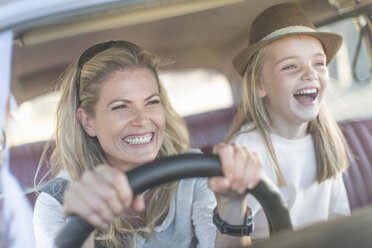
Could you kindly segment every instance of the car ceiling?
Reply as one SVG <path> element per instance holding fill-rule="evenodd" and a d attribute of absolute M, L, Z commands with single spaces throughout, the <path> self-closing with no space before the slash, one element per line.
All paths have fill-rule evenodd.
<path fill-rule="evenodd" d="M 131 41 L 173 62 L 165 69 L 178 69 L 198 67 L 206 67 L 221 70 L 233 83 L 239 81 L 238 75 L 231 66 L 231 60 L 247 43 L 250 24 L 259 12 L 274 4 L 282 2 L 297 2 L 302 5 L 312 21 L 316 24 L 321 24 L 347 13 L 347 11 L 338 11 L 325 0 L 298 0 L 294 1 L 268 0 L 174 0 L 166 1 L 162 0 L 144 3 L 129 7 L 116 5 L 114 9 L 107 9 L 96 13 L 84 14 L 76 14 L 67 18 L 56 18 L 50 23 L 43 23 L 25 28 L 16 28 L 12 64 L 12 91 L 19 104 L 36 96 L 54 89 L 59 76 L 69 63 L 73 62 L 87 47 L 102 41 L 122 39 Z"/>

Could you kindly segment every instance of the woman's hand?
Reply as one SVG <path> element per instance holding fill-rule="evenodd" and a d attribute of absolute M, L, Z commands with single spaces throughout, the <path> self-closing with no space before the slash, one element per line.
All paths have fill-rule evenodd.
<path fill-rule="evenodd" d="M 220 143 L 214 146 L 213 153 L 218 155 L 221 161 L 222 167 L 223 177 L 214 177 L 209 180 L 209 186 L 218 196 L 227 196 L 243 194 L 246 190 L 254 188 L 258 183 L 260 179 L 263 165 L 260 159 L 256 153 L 251 152 L 246 148 L 241 147 L 236 144 L 226 144 Z"/>
<path fill-rule="evenodd" d="M 120 170 L 104 165 L 100 165 L 95 170 L 85 172 L 82 176 L 80 180 L 73 183 L 70 191 L 65 194 L 64 201 L 64 210 L 66 215 L 76 214 L 82 217 L 93 226 L 101 228 L 105 228 L 109 222 L 111 222 L 122 213 L 132 207 L 135 211 L 140 212 L 144 210 L 145 204 L 143 197 L 140 196 L 133 199 L 133 192 L 129 185 L 126 175 Z"/>
<path fill-rule="evenodd" d="M 214 191 L 217 202 L 217 211 L 221 218 L 226 222 L 232 225 L 240 226 L 245 224 L 246 202 L 246 190 L 254 188 L 258 183 L 260 179 L 263 165 L 257 154 L 250 152 L 247 148 L 243 148 L 235 144 L 228 145 L 220 143 L 215 146 L 213 153 L 218 154 L 221 161 L 222 167 L 223 177 L 218 177 L 210 178 L 208 182 L 209 187 Z M 245 247 L 251 244 L 251 240 L 249 236 L 236 237 L 234 236 L 222 234 L 217 230 L 215 243 L 215 247 Z"/>

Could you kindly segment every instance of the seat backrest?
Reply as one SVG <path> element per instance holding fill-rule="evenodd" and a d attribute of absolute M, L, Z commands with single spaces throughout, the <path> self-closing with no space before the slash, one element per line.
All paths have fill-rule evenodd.
<path fill-rule="evenodd" d="M 185 121 L 187 124 L 190 134 L 190 138 L 191 146 L 197 148 L 201 148 L 203 152 L 207 153 L 211 153 L 214 144 L 224 141 L 227 135 L 231 125 L 234 116 L 236 112 L 236 108 L 225 108 L 227 109 L 222 109 L 199 114 L 192 115 L 184 117 Z"/>
<path fill-rule="evenodd" d="M 345 136 L 353 155 L 350 159 L 350 167 L 344 175 L 344 179 L 351 207 L 353 209 L 372 204 L 372 173 L 372 118 L 364 120 L 341 122 L 340 126 Z M 229 108 L 188 116 L 184 118 L 188 126 L 190 133 L 190 138 L 192 146 L 201 148 L 206 153 L 211 153 L 213 145 L 219 142 L 223 142 L 229 130 L 234 115 L 237 110 L 234 108 Z M 10 167 L 13 174 L 19 179 L 21 183 L 27 186 L 33 186 L 33 180 L 37 166 L 46 141 L 43 141 L 10 148 Z M 46 172 L 46 167 L 43 167 L 38 178 L 39 180 Z M 35 196 L 29 196 L 31 202 L 34 203 Z"/>
<path fill-rule="evenodd" d="M 372 204 L 372 118 L 370 119 L 347 121 L 339 123 L 341 129 L 344 134 L 352 155 L 350 158 L 350 167 L 344 175 L 344 180 L 351 208 L 354 209 Z M 232 119 L 236 112 L 236 108 L 230 108 L 184 117 L 190 131 L 190 137 L 192 146 L 201 148 L 206 154 L 212 151 L 213 144 L 224 141 L 231 125 Z"/>
<path fill-rule="evenodd" d="M 350 204 L 352 209 L 358 208 L 363 206 L 372 204 L 372 131 L 372 119 L 367 119 L 363 120 L 341 122 L 340 126 L 344 134 L 352 154 L 350 158 L 350 167 L 344 175 L 344 180 L 348 195 Z"/>
<path fill-rule="evenodd" d="M 28 143 L 23 145 L 17 146 L 10 148 L 10 161 L 9 159 L 11 173 L 18 179 L 23 186 L 28 187 L 34 187 L 34 179 L 41 156 L 47 141 L 39 141 L 41 142 Z M 47 166 L 42 166 L 39 172 L 38 176 L 36 180 L 38 182 L 47 172 Z M 29 193 L 27 196 L 31 203 L 34 204 L 36 199 L 36 194 Z"/>

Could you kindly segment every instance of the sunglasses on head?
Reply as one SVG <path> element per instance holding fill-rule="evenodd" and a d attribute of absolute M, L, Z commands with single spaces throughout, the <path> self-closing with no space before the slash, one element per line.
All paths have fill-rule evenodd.
<path fill-rule="evenodd" d="M 79 92 L 80 90 L 80 79 L 81 69 L 85 63 L 91 59 L 96 55 L 108 49 L 113 47 L 122 48 L 128 49 L 136 51 L 140 51 L 142 49 L 133 43 L 127 41 L 121 40 L 112 40 L 103 43 L 99 43 L 90 47 L 82 53 L 82 54 L 79 58 L 77 65 L 76 78 L 75 76 L 76 93 L 78 101 L 79 104 L 80 102 Z"/>

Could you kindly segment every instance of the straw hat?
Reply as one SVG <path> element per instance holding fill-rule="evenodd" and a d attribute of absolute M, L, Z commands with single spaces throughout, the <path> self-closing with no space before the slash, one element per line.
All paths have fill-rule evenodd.
<path fill-rule="evenodd" d="M 281 4 L 275 5 L 265 10 L 260 14 L 256 18 L 252 24 L 250 32 L 250 39 L 247 47 L 234 57 L 233 62 L 234 67 L 242 76 L 244 73 L 247 65 L 252 56 L 260 49 L 274 41 L 292 35 L 308 35 L 316 38 L 320 40 L 323 46 L 327 59 L 327 65 L 334 57 L 341 46 L 342 42 L 342 36 L 333 33 L 323 32 L 318 32 L 307 16 L 302 8 L 298 4 L 292 3 Z"/>

